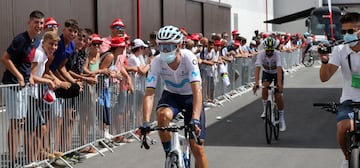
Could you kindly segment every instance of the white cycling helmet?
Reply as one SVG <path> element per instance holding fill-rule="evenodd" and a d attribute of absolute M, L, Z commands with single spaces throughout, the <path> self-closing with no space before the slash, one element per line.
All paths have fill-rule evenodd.
<path fill-rule="evenodd" d="M 182 42 L 184 36 L 183 35 L 181 31 L 177 27 L 170 25 L 160 28 L 157 34 L 156 39 L 157 44 L 162 43 L 173 43 L 177 44 Z"/>

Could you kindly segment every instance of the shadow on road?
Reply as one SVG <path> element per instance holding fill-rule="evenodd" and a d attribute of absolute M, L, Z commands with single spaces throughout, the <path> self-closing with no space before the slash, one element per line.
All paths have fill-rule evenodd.
<path fill-rule="evenodd" d="M 336 115 L 322 110 L 318 107 L 314 107 L 311 105 L 315 102 L 326 102 L 333 101 L 338 102 L 341 92 L 341 88 L 310 88 L 290 88 L 285 90 L 284 94 L 285 110 L 285 115 L 287 127 L 286 132 L 280 132 L 280 139 L 269 145 L 266 143 L 265 134 L 264 122 L 259 116 L 263 109 L 261 100 L 259 99 L 248 105 L 240 109 L 236 112 L 229 116 L 220 120 L 207 128 L 206 146 L 226 146 L 259 147 L 279 147 L 302 148 L 339 148 L 336 140 L 336 136 L 335 132 L 336 128 Z"/>

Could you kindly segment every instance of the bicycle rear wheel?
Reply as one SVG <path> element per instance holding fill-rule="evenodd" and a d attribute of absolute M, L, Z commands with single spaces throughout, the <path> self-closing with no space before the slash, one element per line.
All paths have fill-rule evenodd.
<path fill-rule="evenodd" d="M 306 53 L 306 55 L 305 55 L 303 63 L 305 67 L 311 67 L 314 63 L 314 59 L 312 55 L 310 53 Z"/>
<path fill-rule="evenodd" d="M 351 154 L 349 160 L 349 168 L 359 168 L 360 164 L 359 163 L 359 153 L 360 155 L 359 148 L 357 147 L 353 147 L 351 150 Z"/>
<path fill-rule="evenodd" d="M 165 168 L 180 168 L 179 165 L 179 159 L 177 153 L 173 152 L 169 153 L 166 159 L 165 164 Z"/>
<path fill-rule="evenodd" d="M 272 122 L 271 117 L 272 119 L 271 110 L 271 101 L 267 101 L 266 105 L 265 120 L 265 128 L 266 140 L 269 145 L 271 143 L 272 135 Z"/>
<path fill-rule="evenodd" d="M 279 112 L 276 104 L 275 103 L 273 110 L 274 116 L 273 114 L 274 118 L 274 122 L 273 126 L 274 130 L 274 136 L 275 140 L 278 140 L 279 136 L 279 126 L 280 128 L 279 123 Z"/>

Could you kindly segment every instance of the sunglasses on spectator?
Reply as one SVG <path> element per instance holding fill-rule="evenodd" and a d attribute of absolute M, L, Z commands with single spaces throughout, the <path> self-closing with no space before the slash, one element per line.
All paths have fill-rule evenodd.
<path fill-rule="evenodd" d="M 160 52 L 164 52 L 166 49 L 166 52 L 170 52 L 176 49 L 177 47 L 177 45 L 175 44 L 159 44 L 159 48 Z"/>
<path fill-rule="evenodd" d="M 72 20 L 67 20 L 69 21 L 66 21 L 64 25 L 66 26 L 64 27 L 69 27 L 77 29 L 79 28 L 78 24 L 76 23 Z"/>
<path fill-rule="evenodd" d="M 125 27 L 117 25 L 113 27 L 114 29 L 124 31 L 125 29 Z"/>
<path fill-rule="evenodd" d="M 102 43 L 91 43 L 91 45 L 96 47 L 100 47 Z"/>
<path fill-rule="evenodd" d="M 353 29 L 346 29 L 348 30 L 344 29 L 340 31 L 342 31 L 342 34 L 347 34 L 345 33 L 352 34 L 357 31 L 354 29 L 356 28 L 351 28 Z"/>
<path fill-rule="evenodd" d="M 58 28 L 58 25 L 54 24 L 49 24 L 44 27 L 50 29 L 53 28 L 55 29 Z"/>

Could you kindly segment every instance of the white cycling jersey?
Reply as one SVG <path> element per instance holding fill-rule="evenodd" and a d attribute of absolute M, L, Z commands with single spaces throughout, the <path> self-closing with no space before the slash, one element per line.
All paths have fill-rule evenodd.
<path fill-rule="evenodd" d="M 195 55 L 189 50 L 185 49 L 181 49 L 181 59 L 179 67 L 175 70 L 171 69 L 166 62 L 162 61 L 159 56 L 155 57 L 151 63 L 151 67 L 148 74 L 146 82 L 146 88 L 156 88 L 159 77 L 163 80 L 164 84 L 164 90 L 177 94 L 182 95 L 192 95 L 191 82 L 200 82 L 201 85 L 201 79 L 200 72 L 197 59 Z"/>
<path fill-rule="evenodd" d="M 263 67 L 263 71 L 268 73 L 273 74 L 277 73 L 277 68 L 278 66 L 282 66 L 280 52 L 277 50 L 274 51 L 274 55 L 270 57 L 266 56 L 265 51 L 266 50 L 262 50 L 257 56 L 257 61 L 256 59 L 255 65 L 258 67 Z"/>

